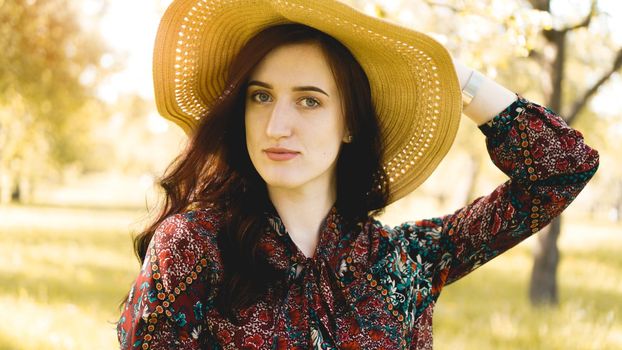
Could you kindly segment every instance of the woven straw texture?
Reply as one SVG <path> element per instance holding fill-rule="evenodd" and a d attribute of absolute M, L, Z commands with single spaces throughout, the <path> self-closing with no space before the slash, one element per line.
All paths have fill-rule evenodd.
<path fill-rule="evenodd" d="M 384 163 L 387 179 L 380 179 L 390 186 L 390 203 L 403 197 L 421 184 L 432 172 L 448 151 L 457 132 L 461 111 L 461 92 L 451 57 L 444 47 L 427 35 L 386 21 L 368 16 L 340 2 L 327 0 L 176 0 L 168 8 L 160 24 L 156 40 L 153 67 L 156 103 L 160 114 L 176 123 L 187 133 L 191 133 L 210 107 L 225 91 L 227 68 L 232 59 L 248 39 L 266 27 L 278 24 L 297 22 L 316 28 L 336 38 L 349 48 L 368 76 L 385 146 Z"/>

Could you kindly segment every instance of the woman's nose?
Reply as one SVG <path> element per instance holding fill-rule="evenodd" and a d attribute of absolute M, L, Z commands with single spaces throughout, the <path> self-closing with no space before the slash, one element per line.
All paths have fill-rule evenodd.
<path fill-rule="evenodd" d="M 274 103 L 274 107 L 272 111 L 266 127 L 266 135 L 272 138 L 278 138 L 287 137 L 291 135 L 292 131 L 292 116 L 293 112 L 285 101 Z"/>

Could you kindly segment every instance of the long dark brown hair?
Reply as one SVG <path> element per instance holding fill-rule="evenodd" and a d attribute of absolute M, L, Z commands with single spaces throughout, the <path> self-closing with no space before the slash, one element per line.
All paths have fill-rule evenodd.
<path fill-rule="evenodd" d="M 244 117 L 247 83 L 252 71 L 269 52 L 279 46 L 298 43 L 316 43 L 321 49 L 328 62 L 341 94 L 347 127 L 353 138 L 352 142 L 342 144 L 337 163 L 337 209 L 347 222 L 355 224 L 381 212 L 387 204 L 389 187 L 378 179 L 384 178 L 382 163 L 383 147 L 377 117 L 372 103 L 369 82 L 362 68 L 347 48 L 334 38 L 318 30 L 299 24 L 285 24 L 267 28 L 248 41 L 230 65 L 226 90 L 203 117 L 195 132 L 191 135 L 186 148 L 168 167 L 159 183 L 166 193 L 159 216 L 146 230 L 134 238 L 135 252 L 142 264 L 149 243 L 158 225 L 168 216 L 186 211 L 191 207 L 213 207 L 223 212 L 223 228 L 218 234 L 224 269 L 223 283 L 214 302 L 220 312 L 235 322 L 235 311 L 251 305 L 271 285 L 278 282 L 278 276 L 255 249 L 266 225 L 265 211 L 270 205 L 266 185 L 251 163 L 246 146 Z"/>

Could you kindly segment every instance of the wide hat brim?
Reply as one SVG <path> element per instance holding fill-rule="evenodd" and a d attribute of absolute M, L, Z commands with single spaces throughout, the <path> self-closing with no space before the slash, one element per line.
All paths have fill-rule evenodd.
<path fill-rule="evenodd" d="M 426 34 L 369 16 L 337 1 L 323 0 L 176 0 L 169 6 L 160 23 L 155 45 L 153 68 L 156 105 L 161 115 L 177 124 L 188 134 L 192 132 L 213 103 L 224 93 L 229 64 L 246 42 L 259 31 L 273 25 L 288 23 L 300 23 L 320 30 L 334 37 L 349 49 L 361 65 L 368 77 L 385 147 L 384 166 L 390 191 L 389 204 L 413 191 L 429 176 L 449 150 L 457 132 L 462 106 L 462 98 L 459 83 L 451 57 L 443 46 Z"/>

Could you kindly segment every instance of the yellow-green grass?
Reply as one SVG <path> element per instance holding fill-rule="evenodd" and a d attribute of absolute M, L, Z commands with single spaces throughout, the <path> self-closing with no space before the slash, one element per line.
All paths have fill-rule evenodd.
<path fill-rule="evenodd" d="M 116 306 L 121 300 L 138 268 L 131 249 L 130 230 L 137 227 L 136 223 L 143 213 L 139 211 L 38 207 L 0 207 L 0 286 L 0 307 L 6 320 L 0 324 L 0 349 L 109 349 L 118 348 L 114 331 L 114 323 L 119 318 Z"/>
<path fill-rule="evenodd" d="M 560 241 L 561 258 L 558 274 L 558 289 L 560 301 L 558 308 L 533 308 L 527 299 L 531 269 L 533 264 L 532 253 L 536 237 L 532 237 L 453 284 L 445 287 L 435 310 L 434 329 L 435 348 L 442 349 L 622 349 L 622 238 L 620 226 L 594 222 L 566 222 Z"/>
<path fill-rule="evenodd" d="M 0 207 L 0 307 L 5 319 L 0 325 L 0 349 L 117 349 L 115 323 L 119 315 L 117 307 L 136 275 L 138 264 L 131 250 L 130 232 L 140 229 L 143 212 L 136 210 L 107 210 L 92 208 L 14 207 Z M 532 240 L 522 243 L 444 290 L 435 309 L 434 324 L 435 349 L 622 349 L 622 239 L 619 225 L 578 221 L 566 223 L 560 242 L 562 258 L 558 277 L 560 300 L 559 308 L 534 309 L 528 304 L 527 291 L 532 261 L 531 256 Z"/>

